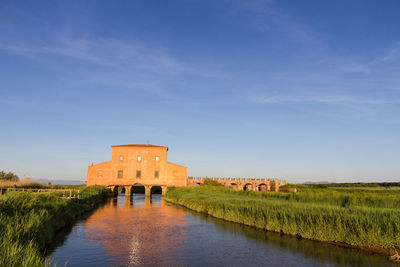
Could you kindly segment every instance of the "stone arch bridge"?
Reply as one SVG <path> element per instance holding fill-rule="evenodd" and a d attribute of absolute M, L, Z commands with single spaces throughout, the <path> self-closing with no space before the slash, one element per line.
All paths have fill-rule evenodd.
<path fill-rule="evenodd" d="M 203 184 L 206 180 L 210 180 L 215 181 L 225 186 L 238 190 L 256 191 L 265 192 L 269 191 L 274 192 L 295 192 L 294 189 L 288 188 L 280 188 L 280 186 L 287 184 L 286 182 L 277 180 L 273 180 L 264 178 L 242 178 L 220 177 L 187 177 L 187 186 L 191 187 Z M 149 196 L 157 190 L 158 192 L 161 191 L 162 195 L 166 194 L 168 187 L 167 185 L 159 184 L 150 184 L 143 183 L 137 182 L 128 184 L 110 185 L 105 186 L 110 192 L 114 194 L 118 194 L 118 188 L 125 188 L 125 195 L 128 196 L 132 195 L 134 187 L 140 187 L 144 188 L 145 195 Z"/>
<path fill-rule="evenodd" d="M 188 186 L 194 186 L 203 184 L 205 180 L 212 180 L 217 182 L 225 186 L 235 188 L 233 189 L 240 190 L 258 191 L 262 192 L 271 191 L 277 192 L 282 191 L 286 191 L 278 188 L 283 185 L 287 184 L 286 182 L 277 180 L 273 180 L 265 178 L 242 178 L 220 177 L 188 177 Z"/>

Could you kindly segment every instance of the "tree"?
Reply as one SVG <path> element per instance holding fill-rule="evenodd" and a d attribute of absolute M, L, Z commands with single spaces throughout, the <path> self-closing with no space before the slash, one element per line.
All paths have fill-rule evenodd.
<path fill-rule="evenodd" d="M 5 173 L 7 172 L 1 171 L 0 172 L 0 180 L 15 181 L 19 181 L 19 177 L 15 174 L 11 172 Z"/>

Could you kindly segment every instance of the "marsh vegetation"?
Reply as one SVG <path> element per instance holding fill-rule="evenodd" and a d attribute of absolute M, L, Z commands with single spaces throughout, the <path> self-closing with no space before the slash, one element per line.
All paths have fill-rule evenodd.
<path fill-rule="evenodd" d="M 303 186 L 299 186 L 297 193 L 260 192 L 248 191 L 237 191 L 225 187 L 207 185 L 191 188 L 178 187 L 169 189 L 166 196 L 168 201 L 182 205 L 193 210 L 211 215 L 215 217 L 271 231 L 279 232 L 308 239 L 331 242 L 393 255 L 400 247 L 400 193 L 395 191 L 344 189 L 323 188 Z"/>
<path fill-rule="evenodd" d="M 103 186 L 92 186 L 84 189 L 81 192 L 79 201 L 70 201 L 60 197 L 60 193 L 54 192 L 46 193 L 18 192 L 9 192 L 0 197 L 0 266 L 49 266 L 52 264 L 45 257 L 45 248 L 52 240 L 57 230 L 72 222 L 76 216 L 92 208 L 106 198 L 107 193 Z"/>

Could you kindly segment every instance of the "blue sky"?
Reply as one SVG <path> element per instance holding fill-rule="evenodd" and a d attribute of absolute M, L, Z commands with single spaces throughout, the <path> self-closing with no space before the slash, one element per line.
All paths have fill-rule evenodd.
<path fill-rule="evenodd" d="M 169 161 L 188 166 L 188 174 L 195 176 L 266 177 L 284 179 L 291 182 L 318 181 L 400 181 L 400 1 L 330 1 L 228 0 L 206 1 L 14 1 L 2 0 L 0 6 L 0 169 L 35 178 L 85 180 L 88 164 L 110 160 L 111 144 L 150 143 L 169 146 Z"/>

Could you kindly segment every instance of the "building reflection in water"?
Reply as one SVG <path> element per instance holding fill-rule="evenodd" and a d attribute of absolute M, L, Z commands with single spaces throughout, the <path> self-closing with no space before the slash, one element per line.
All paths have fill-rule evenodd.
<path fill-rule="evenodd" d="M 68 262 L 70 266 L 221 266 L 346 266 L 392 266 L 383 256 L 363 252 L 358 250 L 342 248 L 328 244 L 299 239 L 220 220 L 182 208 L 165 204 L 160 196 L 154 196 L 150 199 L 138 194 L 127 198 L 123 195 L 117 198 L 110 199 L 105 206 L 97 208 L 85 221 L 79 222 L 62 246 L 58 247 L 53 254 L 56 263 L 61 266 Z"/>
<path fill-rule="evenodd" d="M 107 204 L 99 209 L 86 221 L 84 229 L 84 236 L 85 240 L 103 246 L 106 252 L 111 256 L 109 264 L 116 265 L 157 265 L 162 261 L 165 265 L 182 266 L 186 263 L 180 262 L 184 257 L 187 229 L 186 216 L 186 212 L 181 209 L 167 206 L 162 199 L 160 194 L 150 197 L 135 194 L 130 197 L 120 196 L 109 200 Z"/>

